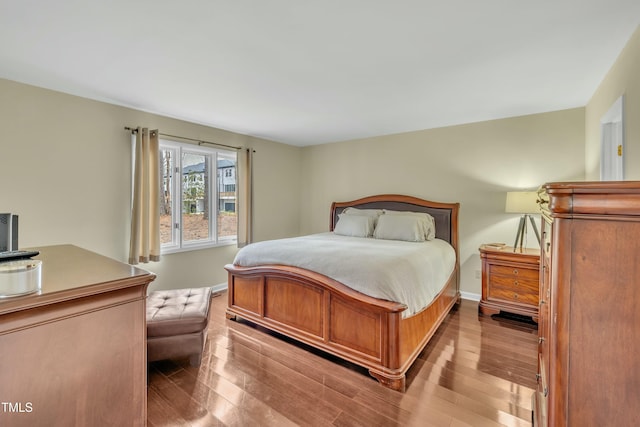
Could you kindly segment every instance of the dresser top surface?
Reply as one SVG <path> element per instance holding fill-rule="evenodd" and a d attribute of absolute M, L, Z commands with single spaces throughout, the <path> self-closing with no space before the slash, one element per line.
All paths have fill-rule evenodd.
<path fill-rule="evenodd" d="M 41 252 L 32 259 L 41 261 L 41 290 L 28 295 L 4 298 L 0 299 L 0 314 L 41 305 L 68 300 L 101 292 L 149 283 L 154 279 L 155 275 L 147 271 L 73 245 L 57 245 L 34 248 L 28 248 Z"/>

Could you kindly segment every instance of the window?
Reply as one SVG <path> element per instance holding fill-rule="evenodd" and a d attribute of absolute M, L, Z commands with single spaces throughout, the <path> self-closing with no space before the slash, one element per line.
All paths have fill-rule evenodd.
<path fill-rule="evenodd" d="M 161 183 L 160 220 L 161 247 L 163 253 L 200 248 L 235 242 L 237 237 L 236 192 L 236 176 L 237 154 L 231 151 L 221 150 L 164 140 L 160 140 Z"/>

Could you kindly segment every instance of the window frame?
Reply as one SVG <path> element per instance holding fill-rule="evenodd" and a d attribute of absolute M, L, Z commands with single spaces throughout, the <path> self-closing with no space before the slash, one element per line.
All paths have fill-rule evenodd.
<path fill-rule="evenodd" d="M 218 233 L 218 226 L 219 210 L 218 203 L 219 195 L 217 165 L 220 154 L 234 156 L 237 169 L 237 152 L 228 150 L 186 143 L 169 139 L 161 138 L 159 142 L 159 149 L 162 154 L 166 150 L 170 150 L 173 154 L 171 193 L 171 231 L 172 239 L 171 243 L 161 243 L 161 254 L 168 254 L 237 244 L 237 226 L 235 235 L 220 237 Z M 209 225 L 209 235 L 206 240 L 184 241 L 183 224 L 183 205 L 184 201 L 183 192 L 184 167 L 182 160 L 184 153 L 204 156 L 209 165 L 208 182 L 209 193 L 208 197 Z M 161 195 L 164 188 L 164 171 L 161 169 L 160 183 Z M 238 197 L 236 184 L 236 201 Z"/>

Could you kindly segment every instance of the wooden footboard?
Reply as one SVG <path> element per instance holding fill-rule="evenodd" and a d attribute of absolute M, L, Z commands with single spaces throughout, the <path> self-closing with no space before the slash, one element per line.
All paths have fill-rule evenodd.
<path fill-rule="evenodd" d="M 435 300 L 426 309 L 404 320 L 401 313 L 407 308 L 404 304 L 373 298 L 355 291 L 336 281 L 319 274 L 296 267 L 274 265 L 255 267 L 242 267 L 227 265 L 229 283 L 227 317 L 232 319 L 238 316 L 366 368 L 382 384 L 395 390 L 404 391 L 406 372 L 455 303 L 459 301 L 457 269 L 453 273 L 447 285 Z"/>

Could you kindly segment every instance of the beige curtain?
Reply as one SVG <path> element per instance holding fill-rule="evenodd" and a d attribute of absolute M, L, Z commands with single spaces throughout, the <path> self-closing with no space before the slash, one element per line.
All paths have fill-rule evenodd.
<path fill-rule="evenodd" d="M 131 231 L 129 257 L 129 264 L 146 263 L 150 261 L 160 261 L 159 194 L 160 188 L 159 151 L 158 130 L 150 131 L 146 128 L 137 128 L 135 141 L 133 197 L 131 221 Z"/>
<path fill-rule="evenodd" d="M 252 242 L 253 238 L 252 234 L 253 212 L 252 189 L 252 177 L 253 149 L 249 148 L 245 149 L 238 150 L 238 157 L 237 161 L 238 169 L 238 226 L 237 232 L 238 238 L 238 247 L 242 247 Z"/>

